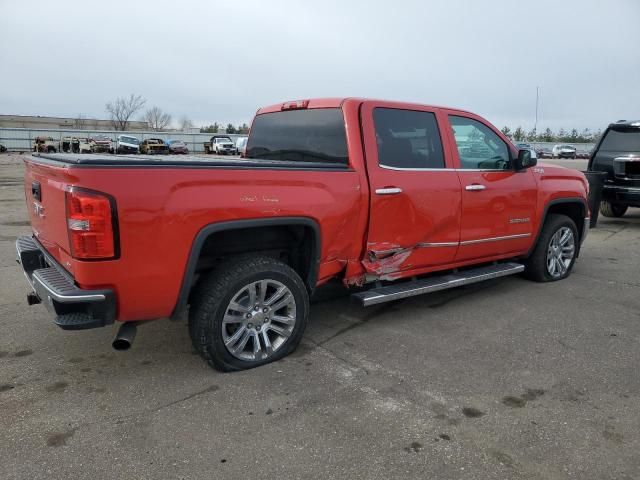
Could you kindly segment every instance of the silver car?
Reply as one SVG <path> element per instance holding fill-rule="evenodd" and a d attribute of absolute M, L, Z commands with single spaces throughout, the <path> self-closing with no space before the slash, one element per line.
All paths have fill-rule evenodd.
<path fill-rule="evenodd" d="M 244 157 L 246 153 L 246 148 L 247 144 L 248 136 L 241 136 L 243 137 L 238 137 L 236 140 L 236 148 L 237 152 L 240 156 Z"/>

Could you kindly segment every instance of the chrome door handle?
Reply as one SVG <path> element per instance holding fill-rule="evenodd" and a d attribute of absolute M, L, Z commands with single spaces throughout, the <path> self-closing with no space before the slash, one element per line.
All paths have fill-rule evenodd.
<path fill-rule="evenodd" d="M 402 193 L 402 189 L 401 188 L 393 187 L 385 187 L 387 188 L 383 188 L 377 189 L 376 188 L 375 193 L 379 195 L 392 195 Z"/>
<path fill-rule="evenodd" d="M 486 189 L 486 186 L 481 184 L 473 184 L 465 186 L 465 190 L 470 191 L 481 191 Z"/>

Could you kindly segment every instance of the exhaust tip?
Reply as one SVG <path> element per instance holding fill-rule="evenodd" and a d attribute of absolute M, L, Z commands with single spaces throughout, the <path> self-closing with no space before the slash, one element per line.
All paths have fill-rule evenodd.
<path fill-rule="evenodd" d="M 131 348 L 131 344 L 128 340 L 119 338 L 117 338 L 113 340 L 112 345 L 115 350 L 121 351 L 125 351 Z"/>
<path fill-rule="evenodd" d="M 137 328 L 136 324 L 132 322 L 123 323 L 119 329 L 112 343 L 113 348 L 118 351 L 125 351 L 131 348 L 132 345 L 137 332 Z"/>

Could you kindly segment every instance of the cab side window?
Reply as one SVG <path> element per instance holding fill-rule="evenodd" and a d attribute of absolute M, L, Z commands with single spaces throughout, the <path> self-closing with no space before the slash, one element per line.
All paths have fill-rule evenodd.
<path fill-rule="evenodd" d="M 384 167 L 403 169 L 424 169 L 445 168 L 443 149 L 435 115 L 428 112 L 378 107 L 374 109 L 373 114 L 377 143 L 379 164 Z"/>
<path fill-rule="evenodd" d="M 459 116 L 449 116 L 450 123 L 453 131 L 459 154 L 461 169 L 506 170 L 511 169 L 511 165 L 508 146 L 496 133 L 484 124 L 473 119 Z"/>

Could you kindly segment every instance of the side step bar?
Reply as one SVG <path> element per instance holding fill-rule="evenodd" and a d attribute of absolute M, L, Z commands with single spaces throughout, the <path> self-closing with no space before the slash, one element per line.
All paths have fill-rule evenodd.
<path fill-rule="evenodd" d="M 504 263 L 480 267 L 453 273 L 384 286 L 353 294 L 352 298 L 356 299 L 364 307 L 409 297 L 443 290 L 519 273 L 525 269 L 524 265 L 512 262 Z"/>

